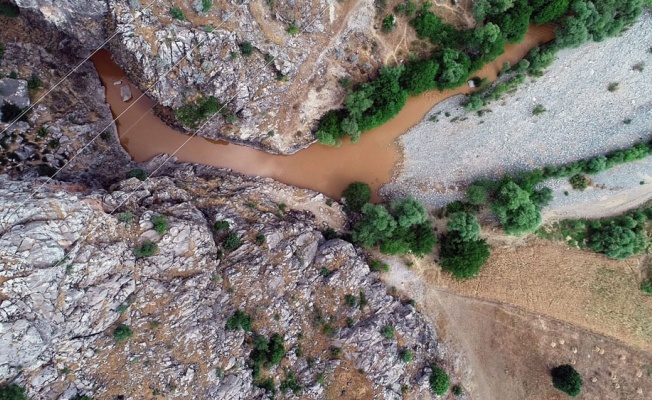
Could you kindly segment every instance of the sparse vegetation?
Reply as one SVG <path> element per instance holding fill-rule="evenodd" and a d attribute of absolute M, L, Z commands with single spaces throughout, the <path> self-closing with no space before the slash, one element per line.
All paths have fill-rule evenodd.
<path fill-rule="evenodd" d="M 136 258 L 142 258 L 149 257 L 155 255 L 158 251 L 158 245 L 150 240 L 148 240 L 137 246 L 133 249 L 133 253 Z"/>
<path fill-rule="evenodd" d="M 298 382 L 298 378 L 296 374 L 290 370 L 286 370 L 286 375 L 284 380 L 280 384 L 280 390 L 285 393 L 290 390 L 296 395 L 300 393 L 303 388 Z"/>
<path fill-rule="evenodd" d="M 202 0 L 202 12 L 205 13 L 209 11 L 212 8 L 213 4 L 213 0 Z"/>
<path fill-rule="evenodd" d="M 461 396 L 464 392 L 463 387 L 459 385 L 456 385 L 452 387 L 452 393 L 456 396 Z"/>
<path fill-rule="evenodd" d="M 128 325 L 124 324 L 120 324 L 113 332 L 113 336 L 116 342 L 120 342 L 125 341 L 132 337 L 134 333 L 133 332 Z"/>
<path fill-rule="evenodd" d="M 298 34 L 300 32 L 300 28 L 299 27 L 295 22 L 296 21 L 292 21 L 288 26 L 286 30 L 287 33 L 293 36 Z"/>
<path fill-rule="evenodd" d="M 216 221 L 213 227 L 214 231 L 217 233 L 221 232 L 222 231 L 228 231 L 230 227 L 228 221 L 222 220 L 218 221 Z"/>
<path fill-rule="evenodd" d="M 376 272 L 385 272 L 385 273 L 389 272 L 389 266 L 388 264 L 381 261 L 379 260 L 373 259 L 369 261 L 369 267 L 371 271 Z"/>
<path fill-rule="evenodd" d="M 225 327 L 229 330 L 243 329 L 245 332 L 249 332 L 252 328 L 251 326 L 253 322 L 253 318 L 242 311 L 238 309 L 234 313 L 231 317 L 228 318 Z"/>
<path fill-rule="evenodd" d="M 403 361 L 404 363 L 408 363 L 412 361 L 414 356 L 412 351 L 408 349 L 404 349 L 399 352 L 399 356 L 402 362 Z"/>
<path fill-rule="evenodd" d="M 277 333 L 275 333 L 268 339 L 261 335 L 255 336 L 253 342 L 253 349 L 250 354 L 249 359 L 249 365 L 253 370 L 252 374 L 254 379 L 258 379 L 262 368 L 269 368 L 279 363 L 286 353 L 283 343 L 283 337 Z"/>
<path fill-rule="evenodd" d="M 608 86 L 608 91 L 611 92 L 615 92 L 619 87 L 619 83 L 617 82 L 610 82 Z"/>
<path fill-rule="evenodd" d="M 541 104 L 539 104 L 535 106 L 536 107 L 532 110 L 532 114 L 536 116 L 541 114 L 547 111 Z"/>
<path fill-rule="evenodd" d="M 240 247 L 240 240 L 238 236 L 235 232 L 230 231 L 226 235 L 222 243 L 222 245 L 226 251 L 233 251 Z"/>
<path fill-rule="evenodd" d="M 205 97 L 200 98 L 177 109 L 175 114 L 178 120 L 185 126 L 192 129 L 196 129 L 200 123 L 204 121 L 224 108 L 224 106 L 219 103 L 215 97 L 211 96 L 204 98 Z"/>
<path fill-rule="evenodd" d="M 566 364 L 555 367 L 551 371 L 553 386 L 559 390 L 573 397 L 579 396 L 583 383 L 581 376 L 570 364 Z"/>
<path fill-rule="evenodd" d="M 32 74 L 28 81 L 28 89 L 31 90 L 38 90 L 43 84 L 43 83 L 40 79 L 37 74 Z"/>
<path fill-rule="evenodd" d="M 131 211 L 126 211 L 119 214 L 118 215 L 118 221 L 125 224 L 130 225 L 134 223 L 135 219 L 135 214 Z"/>
<path fill-rule="evenodd" d="M 393 339 L 395 335 L 395 330 L 393 326 L 389 325 L 385 325 L 381 330 L 381 335 L 384 339 L 389 340 Z"/>
<path fill-rule="evenodd" d="M 437 366 L 431 366 L 432 370 L 429 380 L 431 390 L 437 395 L 441 396 L 447 392 L 449 388 L 449 376 L 444 370 Z"/>
<path fill-rule="evenodd" d="M 0 400 L 28 400 L 24 387 L 19 386 L 15 384 L 11 384 L 5 385 L 0 386 Z"/>

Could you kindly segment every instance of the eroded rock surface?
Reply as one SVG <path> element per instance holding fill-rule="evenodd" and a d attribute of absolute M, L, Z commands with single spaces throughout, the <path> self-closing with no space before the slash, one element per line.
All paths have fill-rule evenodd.
<path fill-rule="evenodd" d="M 277 386 L 293 372 L 301 389 L 295 394 L 288 390 L 282 397 L 324 398 L 327 394 L 347 397 L 347 389 L 371 397 L 398 399 L 407 387 L 414 398 L 431 398 L 427 378 L 431 362 L 442 362 L 445 352 L 437 342 L 436 334 L 410 302 L 393 297 L 369 270 L 364 257 L 353 245 L 340 239 L 326 240 L 320 231 L 329 226 L 339 228 L 342 220 L 340 204 L 322 205 L 333 210 L 317 223 L 309 201 L 295 201 L 308 198 L 326 202 L 326 198 L 313 192 L 288 187 L 266 179 L 251 179 L 225 172 L 210 173 L 207 168 L 177 165 L 173 176 L 119 182 L 110 192 L 83 191 L 60 182 L 42 188 L 33 198 L 29 196 L 37 183 L 12 181 L 0 175 L 0 257 L 5 265 L 0 272 L 0 381 L 12 379 L 26 386 L 35 400 L 88 393 L 96 398 L 139 398 L 155 393 L 171 398 L 215 398 L 246 399 L 267 397 L 266 392 L 255 384 L 248 361 L 255 335 L 282 334 L 287 353 L 279 365 L 262 371 L 262 377 L 271 377 Z M 225 322 L 237 308 L 252 316 L 254 333 L 225 329 Z M 157 243 L 158 250 L 150 257 L 135 258 L 133 248 L 149 240 Z M 129 340 L 117 342 L 111 334 L 120 323 L 128 325 L 135 333 Z M 224 244 L 228 232 L 237 235 L 240 245 L 230 251 Z M 155 215 L 165 215 L 168 229 L 155 231 Z M 400 352 L 409 349 L 415 357 L 409 364 L 401 360 Z M 384 326 L 394 327 L 394 338 L 384 338 L 381 333 Z M 227 221 L 229 228 L 217 232 L 212 228 L 217 221 Z"/>

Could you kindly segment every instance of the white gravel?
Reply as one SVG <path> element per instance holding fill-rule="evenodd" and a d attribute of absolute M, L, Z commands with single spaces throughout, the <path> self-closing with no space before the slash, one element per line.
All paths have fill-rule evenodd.
<path fill-rule="evenodd" d="M 466 112 L 460 104 L 465 96 L 453 97 L 435 106 L 422 122 L 400 138 L 405 157 L 403 165 L 393 182 L 382 189 L 389 196 L 410 193 L 432 206 L 440 206 L 460 196 L 458 189 L 479 177 L 495 177 L 507 172 L 565 163 L 630 146 L 634 143 L 652 138 L 651 122 L 652 118 L 652 18 L 648 12 L 631 28 L 620 37 L 600 43 L 589 43 L 580 48 L 561 51 L 552 67 L 540 79 L 530 79 L 515 92 L 489 105 L 490 112 L 481 117 L 474 113 Z M 607 189 L 588 190 L 580 195 L 576 191 L 565 197 L 563 191 L 568 190 L 566 180 L 552 183 L 557 192 L 553 208 L 592 203 L 609 194 L 630 192 L 639 195 L 652 192 L 652 185 L 639 185 L 640 180 L 651 182 L 652 161 L 646 160 L 606 172 L 595 178 L 596 182 L 603 180 Z M 548 111 L 535 117 L 532 111 L 538 103 Z M 606 89 L 610 82 L 619 82 L 619 87 L 614 93 Z M 644 62 L 644 72 L 635 71 L 631 67 Z M 437 114 L 438 123 L 427 120 Z M 467 120 L 451 122 L 456 117 Z M 625 124 L 624 119 L 631 119 L 631 123 Z"/>

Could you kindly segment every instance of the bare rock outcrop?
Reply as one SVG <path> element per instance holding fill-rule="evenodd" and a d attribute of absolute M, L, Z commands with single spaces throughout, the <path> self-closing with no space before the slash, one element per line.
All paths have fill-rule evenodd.
<path fill-rule="evenodd" d="M 282 394 L 283 398 L 319 398 L 353 389 L 370 397 L 399 398 L 406 389 L 416 398 L 431 398 L 426 380 L 431 362 L 442 362 L 444 355 L 435 333 L 412 303 L 389 294 L 387 288 L 371 273 L 361 252 L 343 239 L 326 240 L 319 230 L 342 223 L 339 218 L 323 218 L 318 222 L 308 208 L 292 198 L 323 196 L 279 184 L 188 166 L 178 166 L 173 176 L 140 181 L 134 178 L 119 183 L 109 192 L 85 192 L 60 182 L 43 188 L 32 198 L 35 183 L 17 182 L 0 175 L 0 256 L 5 264 L 0 274 L 0 381 L 24 384 L 34 399 L 50 399 L 85 394 L 100 398 L 141 398 L 145 392 L 172 398 L 265 398 L 268 394 L 252 376 L 250 354 L 257 337 L 281 334 L 286 353 L 279 365 L 263 369 L 261 378 L 271 378 L 276 389 L 294 376 L 297 383 Z M 252 332 L 225 329 L 226 322 L 238 308 L 253 318 Z M 121 324 L 129 326 L 134 336 L 120 342 L 114 338 L 114 330 Z M 135 255 L 134 248 L 152 241 L 156 250 L 149 257 Z M 410 363 L 401 360 L 400 353 L 408 350 L 414 355 Z M 323 205 L 334 210 L 332 215 L 342 214 L 339 204 Z M 381 333 L 387 325 L 395 331 L 391 338 Z"/>

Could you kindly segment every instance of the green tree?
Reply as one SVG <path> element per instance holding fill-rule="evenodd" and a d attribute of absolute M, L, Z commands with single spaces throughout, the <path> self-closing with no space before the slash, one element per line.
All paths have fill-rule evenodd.
<path fill-rule="evenodd" d="M 437 366 L 431 366 L 432 370 L 429 380 L 430 385 L 431 389 L 435 394 L 440 396 L 444 394 L 448 391 L 450 383 L 449 376 L 444 370 Z"/>
<path fill-rule="evenodd" d="M 426 222 L 410 226 L 405 228 L 399 227 L 394 230 L 392 237 L 382 242 L 380 248 L 381 252 L 394 255 L 411 253 L 417 256 L 422 256 L 431 253 L 432 249 L 436 243 L 436 237 L 432 229 L 430 222 Z"/>
<path fill-rule="evenodd" d="M 633 230 L 630 228 L 612 223 L 602 227 L 591 234 L 589 238 L 588 245 L 591 250 L 605 254 L 610 258 L 619 259 L 623 259 L 631 256 L 641 251 L 644 246 L 644 238 L 642 232 Z"/>
<path fill-rule="evenodd" d="M 405 198 L 393 201 L 391 205 L 391 210 L 397 221 L 399 227 L 406 228 L 410 227 L 410 226 L 424 223 L 427 219 L 427 211 L 423 205 L 417 200 L 412 197 Z"/>
<path fill-rule="evenodd" d="M 504 38 L 511 43 L 516 43 L 522 41 L 529 25 L 532 9 L 528 3 L 528 0 L 513 0 L 513 6 L 503 12 L 498 12 L 492 15 L 489 20 L 497 25 L 500 29 Z"/>
<path fill-rule="evenodd" d="M 470 73 L 471 62 L 469 57 L 465 54 L 457 50 L 449 49 L 445 49 L 435 57 L 440 61 L 440 73 L 437 79 L 438 86 L 440 89 L 455 88 L 464 82 Z"/>
<path fill-rule="evenodd" d="M 382 29 L 384 33 L 388 33 L 395 29 L 396 24 L 394 14 L 388 14 L 382 21 Z"/>
<path fill-rule="evenodd" d="M 345 208 L 347 212 L 357 212 L 361 211 L 362 207 L 370 201 L 371 197 L 371 190 L 368 184 L 361 182 L 353 182 L 347 186 L 347 187 L 342 193 L 342 197 L 345 204 Z"/>
<path fill-rule="evenodd" d="M 559 390 L 575 398 L 580 393 L 583 383 L 581 376 L 571 365 L 567 364 L 555 367 L 551 371 L 553 386 Z"/>
<path fill-rule="evenodd" d="M 482 265 L 486 262 L 490 255 L 490 247 L 484 240 L 466 241 L 462 240 L 456 233 L 450 233 L 441 237 L 441 249 L 440 253 L 442 269 L 449 271 L 454 276 L 459 279 L 467 279 L 477 275 Z"/>
<path fill-rule="evenodd" d="M 410 95 L 414 96 L 436 88 L 435 76 L 436 76 L 439 69 L 439 64 L 432 60 L 416 60 L 405 63 L 405 68 L 400 80 L 400 84 Z"/>
<path fill-rule="evenodd" d="M 225 327 L 229 330 L 236 330 L 240 328 L 247 332 L 251 331 L 251 326 L 253 322 L 253 318 L 242 311 L 238 309 L 234 313 L 231 317 L 228 318 Z"/>
<path fill-rule="evenodd" d="M 451 215 L 447 224 L 448 233 L 455 233 L 462 241 L 475 241 L 479 239 L 481 228 L 475 215 L 467 212 L 458 212 Z"/>
<path fill-rule="evenodd" d="M 513 181 L 507 181 L 499 190 L 491 207 L 492 211 L 498 216 L 505 232 L 512 235 L 521 235 L 525 233 L 534 231 L 542 222 L 542 218 L 540 212 L 532 201 L 528 192 L 524 190 Z"/>
<path fill-rule="evenodd" d="M 488 195 L 487 189 L 483 186 L 477 185 L 473 185 L 468 188 L 466 195 L 468 202 L 474 205 L 483 205 L 487 203 Z"/>
<path fill-rule="evenodd" d="M 569 0 L 531 0 L 530 3 L 533 7 L 532 21 L 538 25 L 542 25 L 557 21 L 566 14 L 569 8 L 570 2 Z"/>
<path fill-rule="evenodd" d="M 362 218 L 354 227 L 352 233 L 352 238 L 356 243 L 365 247 L 370 247 L 374 246 L 380 242 L 391 238 L 397 224 L 395 220 L 383 205 L 376 205 L 368 203 L 361 208 Z"/>

